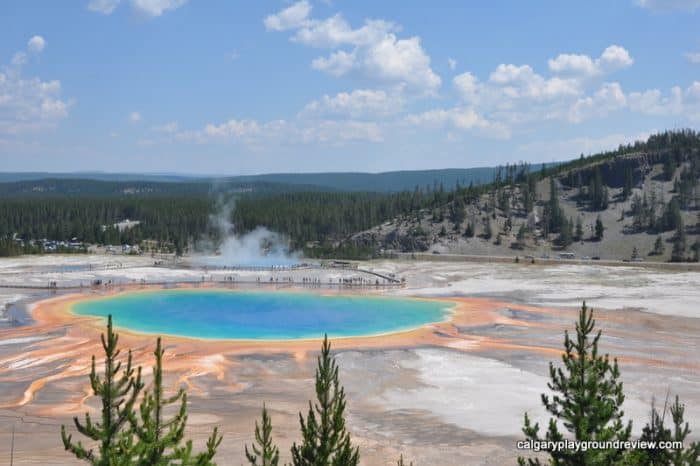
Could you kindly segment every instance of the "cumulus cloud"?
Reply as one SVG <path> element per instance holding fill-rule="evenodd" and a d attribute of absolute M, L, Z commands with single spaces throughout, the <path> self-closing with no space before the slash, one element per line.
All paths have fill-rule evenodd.
<path fill-rule="evenodd" d="M 225 122 L 217 124 L 208 122 L 201 130 L 183 131 L 176 134 L 174 140 L 181 142 L 241 144 L 251 149 L 257 149 L 266 145 L 313 144 L 319 144 L 333 146 L 339 146 L 354 142 L 368 142 L 377 143 L 383 140 L 382 131 L 377 123 L 350 119 L 342 120 L 319 119 L 315 120 L 300 120 L 293 122 L 282 120 L 264 121 L 231 119 Z"/>
<path fill-rule="evenodd" d="M 304 143 L 326 144 L 334 146 L 339 146 L 349 142 L 369 142 L 378 143 L 383 141 L 383 136 L 378 124 L 374 122 L 347 120 L 324 120 L 314 124 L 298 129 L 298 140 Z"/>
<path fill-rule="evenodd" d="M 402 110 L 404 99 L 400 94 L 391 94 L 383 90 L 356 89 L 350 92 L 342 92 L 333 96 L 325 95 L 320 99 L 311 102 L 305 106 L 301 113 L 302 116 L 310 116 L 314 117 L 323 116 L 338 116 L 354 118 L 367 118 L 387 116 L 397 113 Z"/>
<path fill-rule="evenodd" d="M 318 57 L 311 62 L 313 68 L 337 77 L 354 73 L 360 76 L 383 83 L 407 87 L 411 90 L 428 93 L 434 93 L 441 84 L 441 79 L 430 67 L 430 58 L 423 48 L 419 37 L 400 38 L 396 35 L 400 30 L 400 26 L 388 21 L 367 19 L 362 26 L 354 28 L 339 14 L 323 19 L 310 18 L 311 6 L 307 1 L 303 0 L 264 19 L 264 23 L 267 29 L 273 31 L 294 31 L 291 41 L 313 47 L 333 50 L 327 55 Z"/>
<path fill-rule="evenodd" d="M 35 35 L 29 39 L 27 46 L 27 50 L 32 53 L 38 53 L 42 52 L 46 45 L 45 39 L 41 36 Z"/>
<path fill-rule="evenodd" d="M 594 59 L 587 55 L 575 54 L 561 54 L 554 58 L 549 60 L 548 64 L 550 71 L 556 74 L 566 74 L 583 77 L 591 77 L 614 71 L 631 66 L 635 62 L 626 49 L 617 45 L 611 45 L 605 49 L 599 57 Z"/>
<path fill-rule="evenodd" d="M 28 40 L 25 50 L 22 50 L 15 53 L 11 61 L 11 65 L 19 66 L 24 65 L 32 55 L 36 55 L 40 53 L 45 49 L 46 43 L 45 39 L 41 36 L 35 35 Z"/>
<path fill-rule="evenodd" d="M 267 16 L 264 20 L 264 24 L 267 29 L 273 31 L 284 31 L 301 27 L 308 23 L 308 17 L 312 8 L 309 2 L 305 0 L 302 0 L 286 8 L 275 14 Z"/>
<path fill-rule="evenodd" d="M 59 80 L 43 81 L 37 77 L 28 77 L 24 76 L 22 67 L 32 55 L 40 54 L 46 46 L 46 41 L 39 35 L 30 38 L 25 49 L 15 53 L 9 65 L 3 66 L 0 72 L 0 134 L 18 134 L 26 132 L 35 132 L 53 128 L 63 119 L 67 117 L 70 103 L 61 97 L 61 84 Z"/>
<path fill-rule="evenodd" d="M 700 64 L 700 52 L 695 52 L 691 53 L 686 53 L 685 56 L 688 61 L 689 62 L 693 64 Z"/>
<path fill-rule="evenodd" d="M 700 0 L 635 0 L 635 4 L 640 7 L 658 11 L 688 11 L 693 12 L 699 8 L 700 8 Z"/>
<path fill-rule="evenodd" d="M 150 17 L 155 17 L 160 16 L 165 12 L 179 8 L 185 4 L 187 0 L 130 0 L 131 8 L 138 13 Z M 88 4 L 88 10 L 106 15 L 112 14 L 121 3 L 121 0 L 91 0 Z"/>
<path fill-rule="evenodd" d="M 602 117 L 613 111 L 624 107 L 627 103 L 627 99 L 619 83 L 616 82 L 612 83 L 604 83 L 593 95 L 578 99 L 570 109 L 568 117 L 571 122 L 578 123 L 586 119 L 596 116 Z"/>
<path fill-rule="evenodd" d="M 409 115 L 406 118 L 404 122 L 410 125 L 424 127 L 441 127 L 448 126 L 454 129 L 463 130 L 477 130 L 481 133 L 488 136 L 505 139 L 510 137 L 510 133 L 507 128 L 500 124 L 488 120 L 479 114 L 472 108 L 456 107 L 448 109 L 434 109 L 422 113 Z"/>
<path fill-rule="evenodd" d="M 691 91 L 675 89 L 666 97 L 658 90 L 650 90 L 626 94 L 619 82 L 601 82 L 604 77 L 632 65 L 635 61 L 626 49 L 618 45 L 610 45 L 596 58 L 581 54 L 560 54 L 548 61 L 549 76 L 540 75 L 529 65 L 499 64 L 483 82 L 470 71 L 453 77 L 454 88 L 463 103 L 472 108 L 487 121 L 496 122 L 508 128 L 545 121 L 565 120 L 575 124 L 593 118 L 602 118 L 620 109 L 650 115 L 674 114 L 687 116 L 693 114 L 693 107 L 688 105 Z"/>
<path fill-rule="evenodd" d="M 133 123 L 137 123 L 141 121 L 142 119 L 142 117 L 140 113 L 136 111 L 129 113 L 129 121 L 131 121 Z"/>
<path fill-rule="evenodd" d="M 501 64 L 491 74 L 489 78 L 490 83 L 500 87 L 501 93 L 510 98 L 541 99 L 550 99 L 565 96 L 575 95 L 579 93 L 580 89 L 578 83 L 572 80 L 555 77 L 547 79 L 538 74 L 528 65 L 524 65 L 518 66 L 510 64 Z"/>
<path fill-rule="evenodd" d="M 121 0 L 91 0 L 88 4 L 88 10 L 99 13 L 107 15 L 111 14 L 115 10 L 119 4 Z"/>

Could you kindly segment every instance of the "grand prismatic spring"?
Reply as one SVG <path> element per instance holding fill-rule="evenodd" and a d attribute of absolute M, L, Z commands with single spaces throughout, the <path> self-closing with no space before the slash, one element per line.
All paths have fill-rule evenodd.
<path fill-rule="evenodd" d="M 325 333 L 332 337 L 369 336 L 412 329 L 428 323 L 443 321 L 448 317 L 447 304 L 437 301 L 383 297 L 343 295 L 327 295 L 293 292 L 273 292 L 210 290 L 160 290 L 128 293 L 76 302 L 72 307 L 72 311 L 82 315 L 103 316 L 112 315 L 117 326 L 144 333 L 165 334 L 206 339 L 263 340 L 283 340 L 322 337 Z"/>

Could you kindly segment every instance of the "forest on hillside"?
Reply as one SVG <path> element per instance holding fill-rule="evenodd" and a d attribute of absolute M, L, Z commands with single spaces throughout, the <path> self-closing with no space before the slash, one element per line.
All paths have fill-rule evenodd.
<path fill-rule="evenodd" d="M 216 215 L 223 196 L 236 207 L 229 214 L 239 234 L 263 226 L 287 236 L 292 248 L 305 251 L 309 256 L 370 256 L 384 245 L 363 241 L 350 241 L 352 235 L 397 219 L 419 219 L 427 215 L 436 223 L 448 220 L 457 233 L 473 237 L 478 226 L 487 240 L 501 232 L 491 231 L 489 218 L 504 217 L 504 231 L 518 218 L 526 218 L 537 205 L 541 211 L 538 227 L 544 239 L 556 234 L 555 241 L 564 247 L 581 237 L 581 226 L 561 209 L 562 188 L 575 200 L 579 209 L 604 212 L 612 201 L 631 199 L 634 230 L 653 234 L 677 229 L 678 247 L 686 250 L 686 234 L 695 233 L 693 225 L 683 225 L 681 212 L 693 212 L 699 209 L 698 184 L 700 177 L 700 134 L 691 130 L 665 132 L 650 136 L 647 141 L 621 146 L 616 150 L 577 158 L 567 163 L 533 168 L 526 162 L 497 168 L 490 183 L 447 186 L 437 183 L 416 186 L 411 190 L 393 193 L 325 191 L 317 187 L 310 189 L 271 184 L 249 189 L 227 186 L 187 185 L 184 193 L 163 182 L 139 182 L 139 189 L 125 193 L 117 182 L 61 180 L 25 181 L 0 185 L 0 192 L 7 194 L 0 198 L 0 255 L 43 252 L 35 240 L 77 241 L 88 244 L 138 244 L 146 240 L 154 242 L 157 248 L 183 253 L 203 239 L 217 239 L 221 233 L 212 226 L 211 218 Z M 660 164 L 664 168 L 658 177 L 673 184 L 673 195 L 667 200 L 632 192 L 650 173 L 649 167 Z M 416 228 L 400 240 L 404 250 L 421 250 L 425 241 L 413 241 L 426 234 Z M 473 223 L 464 225 L 470 205 L 484 214 L 484 228 Z M 536 194 L 537 184 L 549 179 L 549 194 L 545 200 Z M 137 226 L 121 231 L 113 225 L 127 219 L 139 221 Z M 55 187 L 45 193 L 30 186 Z M 524 238 L 528 233 L 521 224 L 517 235 Z M 80 194 L 71 193 L 72 187 L 80 185 Z M 600 225 L 600 236 L 606 227 Z"/>

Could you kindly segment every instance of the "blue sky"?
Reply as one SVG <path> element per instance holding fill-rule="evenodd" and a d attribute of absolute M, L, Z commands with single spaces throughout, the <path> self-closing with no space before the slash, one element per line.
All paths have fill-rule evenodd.
<path fill-rule="evenodd" d="M 214 174 L 329 171 L 378 171 L 495 165 L 508 162 L 561 160 L 613 147 L 667 128 L 700 127 L 700 0 L 538 1 L 445 2 L 336 0 L 268 1 L 196 0 L 74 0 L 66 1 L 4 0 L 0 6 L 0 171 L 91 171 Z"/>

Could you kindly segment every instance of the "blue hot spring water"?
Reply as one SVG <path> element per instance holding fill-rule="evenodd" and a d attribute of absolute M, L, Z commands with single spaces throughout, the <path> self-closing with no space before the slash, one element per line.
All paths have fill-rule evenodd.
<path fill-rule="evenodd" d="M 165 334 L 207 339 L 281 340 L 323 337 L 326 333 L 330 337 L 369 336 L 406 330 L 448 319 L 450 303 L 405 298 L 341 295 L 322 295 L 309 293 L 212 290 L 161 290 L 129 293 L 81 301 L 73 305 L 72 311 L 80 315 L 102 316 L 112 315 L 115 326 L 152 334 Z"/>

